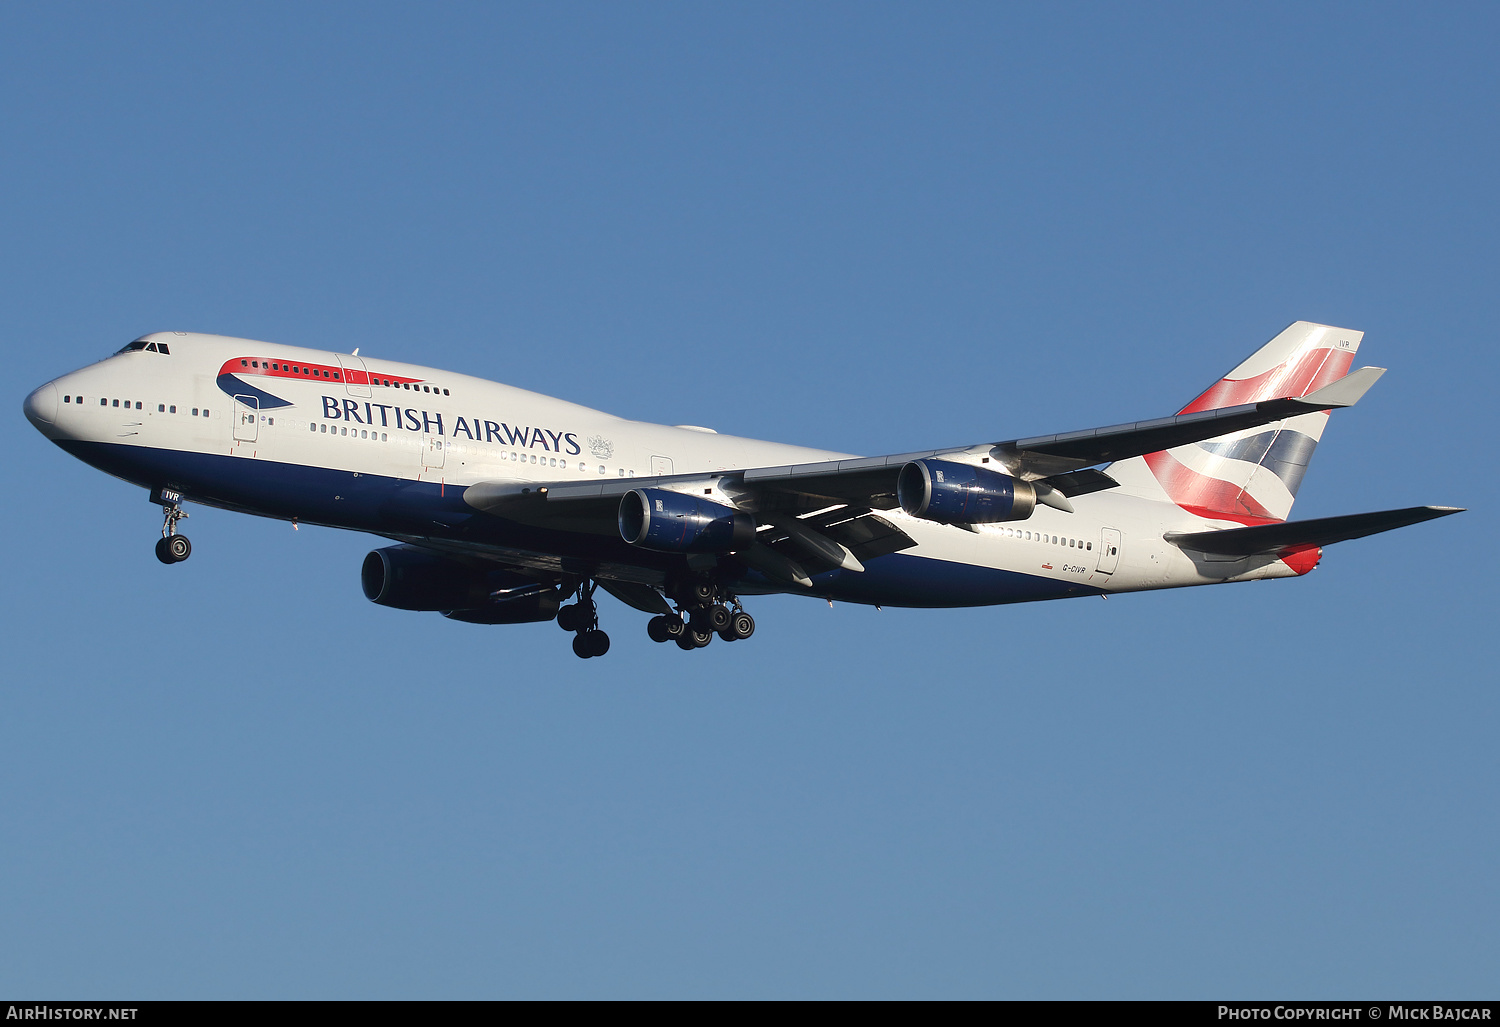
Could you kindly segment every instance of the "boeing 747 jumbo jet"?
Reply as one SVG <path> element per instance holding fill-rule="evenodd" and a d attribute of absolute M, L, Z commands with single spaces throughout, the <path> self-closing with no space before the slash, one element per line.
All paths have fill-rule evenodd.
<path fill-rule="evenodd" d="M 1458 508 L 1428 506 L 1301 521 L 1286 520 L 1330 410 L 1354 405 L 1384 372 L 1371 366 L 1349 371 L 1363 333 L 1298 321 L 1173 416 L 1123 425 L 890 456 L 864 457 L 722 435 L 707 428 L 639 423 L 495 382 L 392 361 L 204 334 L 162 332 L 141 337 L 106 359 L 43 385 L 25 398 L 24 412 L 37 429 L 72 456 L 147 490 L 165 514 L 156 556 L 167 565 L 187 559 L 192 547 L 178 529 L 185 501 L 284 520 L 369 532 L 398 543 L 367 554 L 359 576 L 366 596 L 377 604 L 488 625 L 556 620 L 585 659 L 608 651 L 593 596 L 598 587 L 646 614 L 649 637 L 687 650 L 750 637 L 755 626 L 740 597 L 779 592 L 897 608 L 977 606 L 1304 575 L 1318 565 L 1323 546 L 1458 512 Z"/>

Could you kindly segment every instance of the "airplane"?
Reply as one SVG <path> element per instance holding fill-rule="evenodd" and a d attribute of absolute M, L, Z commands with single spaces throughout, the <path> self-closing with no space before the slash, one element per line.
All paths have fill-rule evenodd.
<path fill-rule="evenodd" d="M 378 358 L 204 334 L 164 331 L 142 336 L 107 358 L 47 383 L 27 395 L 23 412 L 44 436 L 87 464 L 146 489 L 165 517 L 155 554 L 166 565 L 188 559 L 192 544 L 178 529 L 185 502 L 290 521 L 373 533 L 397 544 L 369 552 L 359 571 L 363 592 L 373 603 L 485 625 L 554 621 L 571 634 L 576 655 L 597 658 L 609 649 L 594 596 L 598 588 L 648 615 L 648 637 L 687 650 L 750 638 L 756 627 L 741 598 L 780 592 L 885 607 L 981 606 L 1306 575 L 1328 545 L 1460 512 L 1459 507 L 1423 506 L 1301 521 L 1286 520 L 1331 411 L 1356 404 L 1385 370 L 1351 366 L 1363 332 L 1296 321 L 1172 416 L 1100 428 L 869 458 L 725 435 L 705 427 L 637 422 L 485 379 Z"/>

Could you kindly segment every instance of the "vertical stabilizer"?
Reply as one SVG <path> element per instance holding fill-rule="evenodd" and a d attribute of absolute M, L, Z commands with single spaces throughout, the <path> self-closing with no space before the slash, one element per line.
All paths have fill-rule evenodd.
<path fill-rule="evenodd" d="M 1114 463 L 1107 472 L 1126 488 L 1167 500 L 1198 516 L 1257 524 L 1287 519 L 1302 479 L 1329 416 L 1325 411 L 1300 415 L 1258 428 Z M 1287 328 L 1181 410 L 1182 414 L 1279 398 L 1302 397 L 1347 375 L 1364 333 L 1301 321 Z"/>

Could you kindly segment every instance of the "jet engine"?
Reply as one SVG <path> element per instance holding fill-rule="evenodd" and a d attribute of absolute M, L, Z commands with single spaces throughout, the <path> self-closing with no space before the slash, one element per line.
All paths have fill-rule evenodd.
<path fill-rule="evenodd" d="M 442 611 L 489 606 L 492 593 L 499 586 L 493 579 L 503 571 L 448 558 L 406 544 L 372 551 L 366 556 L 361 569 L 361 584 L 366 597 L 377 604 L 399 609 L 419 611 Z"/>
<path fill-rule="evenodd" d="M 751 515 L 702 498 L 662 489 L 645 488 L 630 491 L 622 497 L 618 512 L 618 524 L 621 536 L 626 542 L 659 552 L 676 553 L 723 553 L 747 547 L 755 540 L 756 524 Z"/>
<path fill-rule="evenodd" d="M 1031 516 L 1037 501 L 1036 489 L 1029 483 L 999 472 L 967 464 L 931 459 L 924 459 L 906 463 L 899 472 L 897 492 L 900 505 L 909 515 L 948 524 L 967 525 L 1022 520 Z"/>

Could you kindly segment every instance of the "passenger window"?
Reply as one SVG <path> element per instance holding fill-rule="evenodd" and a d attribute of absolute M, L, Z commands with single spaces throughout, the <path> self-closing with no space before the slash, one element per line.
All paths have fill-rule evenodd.
<path fill-rule="evenodd" d="M 113 400 L 113 406 L 115 407 L 119 407 L 120 402 L 118 399 L 114 399 L 116 400 Z"/>
<path fill-rule="evenodd" d="M 199 412 L 198 408 L 192 408 L 191 415 L 197 417 Z"/>
<path fill-rule="evenodd" d="M 169 412 L 175 414 L 176 412 L 176 408 L 174 404 L 169 407 Z"/>
<path fill-rule="evenodd" d="M 319 429 L 320 432 L 325 433 L 327 432 L 327 424 L 320 424 Z"/>
<path fill-rule="evenodd" d="M 100 403 L 101 406 L 107 406 L 107 398 L 101 398 Z"/>
<path fill-rule="evenodd" d="M 442 393 L 444 396 L 448 396 L 450 394 L 448 389 L 444 388 Z"/>
<path fill-rule="evenodd" d="M 383 432 L 380 437 L 381 441 L 383 442 L 387 441 L 387 435 Z"/>
<path fill-rule="evenodd" d="M 347 426 L 340 429 L 340 434 L 347 437 L 348 431 Z"/>
<path fill-rule="evenodd" d="M 268 425 L 274 426 L 274 417 L 270 417 L 267 421 Z"/>
<path fill-rule="evenodd" d="M 340 379 L 340 375 L 338 372 L 334 372 L 332 376 L 336 380 Z"/>
<path fill-rule="evenodd" d="M 64 395 L 64 403 L 71 403 L 71 395 Z"/>
<path fill-rule="evenodd" d="M 242 367 L 247 366 L 248 366 L 248 362 L 247 361 L 242 359 L 240 362 L 241 362 Z"/>
<path fill-rule="evenodd" d="M 1092 549 L 1092 544 L 1090 541 L 1086 546 L 1086 551 L 1091 551 Z"/>
<path fill-rule="evenodd" d="M 135 401 L 135 409 L 140 410 L 144 407 L 141 401 Z"/>
<path fill-rule="evenodd" d="M 158 412 L 165 412 L 165 404 L 158 404 Z"/>
<path fill-rule="evenodd" d="M 315 432 L 317 431 L 317 423 L 310 423 L 309 425 L 310 431 Z"/>

